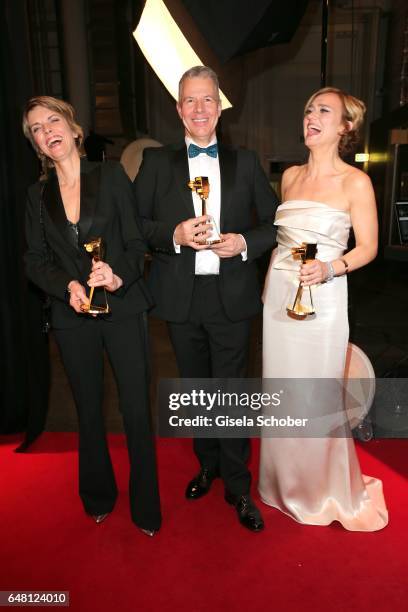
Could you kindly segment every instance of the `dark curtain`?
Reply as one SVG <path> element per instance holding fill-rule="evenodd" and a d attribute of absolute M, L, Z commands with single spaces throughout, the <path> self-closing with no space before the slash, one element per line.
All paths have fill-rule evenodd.
<path fill-rule="evenodd" d="M 115 4 L 115 13 L 116 21 L 115 26 L 119 83 L 119 100 L 120 112 L 124 135 L 127 140 L 131 141 L 147 133 L 146 107 L 145 100 L 145 62 L 144 57 L 132 34 L 138 23 L 144 7 L 144 0 L 117 0 Z"/>
<path fill-rule="evenodd" d="M 3 17 L 0 21 L 0 262 L 1 295 L 0 318 L 1 363 L 1 377 L 0 434 L 26 431 L 26 439 L 21 451 L 42 431 L 46 417 L 48 398 L 48 339 L 41 331 L 41 316 L 42 306 L 41 295 L 25 280 L 22 258 L 24 250 L 24 212 L 26 188 L 38 178 L 38 165 L 31 149 L 22 134 L 21 117 L 25 101 L 33 95 L 25 2 L 21 0 L 4 0 L 3 5 Z"/>

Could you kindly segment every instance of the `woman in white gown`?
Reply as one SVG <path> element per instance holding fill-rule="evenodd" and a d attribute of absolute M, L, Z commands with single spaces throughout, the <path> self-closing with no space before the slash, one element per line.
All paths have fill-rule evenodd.
<path fill-rule="evenodd" d="M 278 246 L 272 256 L 264 293 L 263 378 L 317 378 L 338 379 L 343 377 L 348 340 L 347 293 L 346 274 L 366 265 L 376 256 L 378 227 L 375 200 L 371 182 L 366 174 L 344 162 L 339 155 L 354 143 L 365 112 L 364 103 L 336 88 L 324 88 L 315 93 L 306 104 L 303 124 L 305 143 L 310 152 L 306 165 L 292 167 L 285 171 L 282 182 L 282 204 L 277 210 Z M 259 491 L 263 502 L 275 507 L 304 524 L 327 525 L 336 520 L 350 531 L 374 531 L 383 528 L 389 520 L 383 496 L 381 481 L 362 475 L 351 435 L 338 437 L 294 438 L 262 438 L 261 445 Z M 285 309 L 292 301 L 300 278 L 305 288 L 311 285 L 316 316 L 298 320 L 289 317 Z M 293 257 L 291 249 L 303 243 L 317 243 L 317 259 L 301 266 Z M 344 256 L 351 226 L 354 231 L 356 246 Z"/>

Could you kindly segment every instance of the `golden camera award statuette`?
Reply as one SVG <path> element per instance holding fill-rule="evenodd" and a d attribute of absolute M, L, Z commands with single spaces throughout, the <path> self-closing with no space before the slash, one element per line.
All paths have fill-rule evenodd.
<path fill-rule="evenodd" d="M 105 305 L 100 305 L 92 304 L 92 300 L 94 296 L 94 291 L 95 287 L 91 287 L 89 297 L 89 304 L 81 304 L 81 312 L 92 315 L 108 314 L 110 310 L 107 300 L 106 291 L 104 287 L 103 289 L 105 297 Z M 94 261 L 100 261 L 103 257 L 103 249 L 102 238 L 98 237 L 90 240 L 90 242 L 84 244 L 84 248 L 91 256 Z"/>
<path fill-rule="evenodd" d="M 198 244 L 206 244 L 210 245 L 215 244 L 222 242 L 221 238 L 214 219 L 212 215 L 207 212 L 207 200 L 209 196 L 210 190 L 209 182 L 207 177 L 202 176 L 198 177 L 195 177 L 195 179 L 188 182 L 188 187 L 194 192 L 201 198 L 202 206 L 202 215 L 208 215 L 210 218 L 210 222 L 213 227 L 212 231 L 212 235 L 208 238 L 201 241 L 197 241 Z"/>
<path fill-rule="evenodd" d="M 302 303 L 304 288 L 300 281 L 299 283 L 293 304 L 287 306 L 286 310 L 289 317 L 300 320 L 304 320 L 308 316 L 314 315 L 315 311 L 313 303 L 312 291 L 310 285 L 308 288 L 308 295 Z M 301 259 L 302 263 L 306 263 L 315 259 L 317 251 L 317 245 L 314 243 L 302 243 L 300 247 L 294 247 L 291 249 L 293 257 L 296 259 Z"/>

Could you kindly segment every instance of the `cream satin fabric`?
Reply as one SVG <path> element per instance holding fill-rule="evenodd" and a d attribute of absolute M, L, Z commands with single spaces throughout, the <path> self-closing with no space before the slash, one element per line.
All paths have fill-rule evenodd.
<path fill-rule="evenodd" d="M 292 303 L 298 283 L 299 262 L 294 261 L 290 249 L 304 242 L 317 243 L 317 257 L 325 262 L 338 258 L 346 249 L 351 225 L 349 213 L 318 202 L 295 200 L 283 203 L 278 209 L 275 223 L 278 227 L 278 246 L 272 256 L 264 291 L 263 364 L 263 378 L 343 378 L 349 331 L 347 313 L 347 278 L 342 276 L 312 288 L 316 317 L 303 320 L 295 320 L 287 317 L 286 306 Z M 326 526 L 336 519 L 349 531 L 374 531 L 382 528 L 388 523 L 388 514 L 383 497 L 381 480 L 362 476 L 352 437 L 331 437 L 327 438 L 262 438 L 261 443 L 259 490 L 263 502 L 279 509 L 301 523 Z M 333 410 L 342 410 L 341 396 L 333 397 Z"/>

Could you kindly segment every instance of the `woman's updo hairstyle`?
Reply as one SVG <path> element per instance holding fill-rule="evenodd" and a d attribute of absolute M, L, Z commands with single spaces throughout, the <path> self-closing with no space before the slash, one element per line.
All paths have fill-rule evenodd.
<path fill-rule="evenodd" d="M 346 129 L 345 133 L 341 137 L 339 143 L 339 151 L 340 155 L 344 155 L 353 151 L 359 140 L 359 130 L 363 122 L 366 109 L 364 102 L 340 89 L 333 87 L 326 87 L 319 90 L 312 95 L 307 102 L 304 109 L 304 115 L 317 96 L 328 93 L 336 94 L 340 98 L 343 109 L 343 118 Z M 351 127 L 347 122 L 352 123 Z"/>

